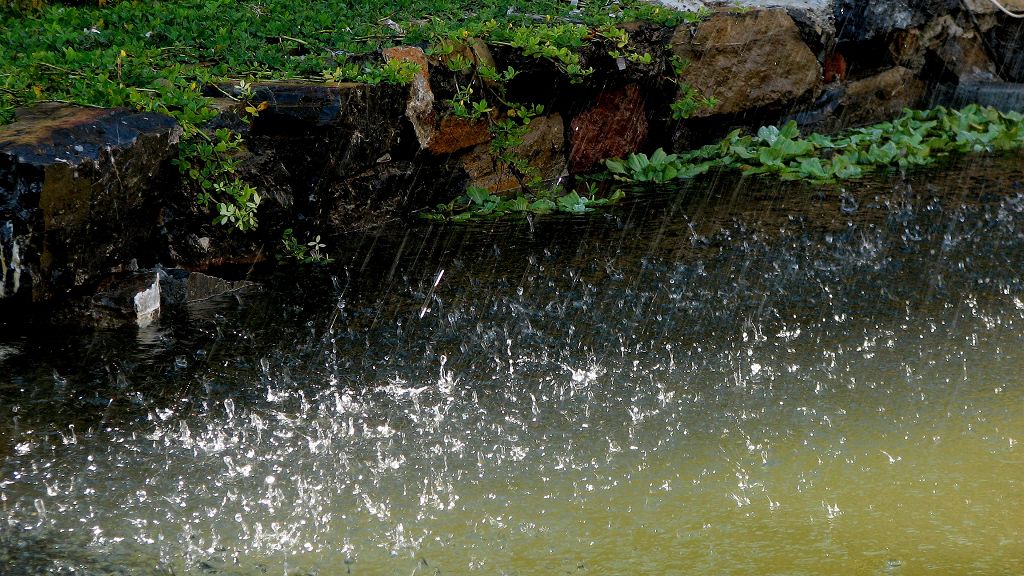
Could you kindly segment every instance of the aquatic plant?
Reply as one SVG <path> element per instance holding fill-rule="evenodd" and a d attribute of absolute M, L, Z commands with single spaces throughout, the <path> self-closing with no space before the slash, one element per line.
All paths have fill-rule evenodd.
<path fill-rule="evenodd" d="M 1024 148 L 1024 113 L 1002 112 L 990 107 L 970 105 L 958 110 L 939 107 L 929 110 L 906 110 L 895 120 L 855 129 L 833 136 L 818 134 L 801 137 L 796 123 L 791 121 L 781 126 L 763 126 L 754 134 L 743 134 L 737 129 L 718 143 L 676 155 L 668 155 L 659 149 L 649 157 L 645 154 L 631 154 L 625 159 L 614 158 L 606 161 L 606 167 L 613 176 L 624 181 L 661 183 L 680 178 L 691 178 L 712 169 L 737 169 L 746 174 L 774 174 L 783 179 L 799 179 L 826 182 L 854 179 L 874 170 L 928 165 L 953 154 L 1007 151 Z"/>
<path fill-rule="evenodd" d="M 438 205 L 435 210 L 423 213 L 422 217 L 431 220 L 441 221 L 462 222 L 473 220 L 494 219 L 511 215 L 544 214 L 556 212 L 578 214 L 592 211 L 597 207 L 610 205 L 624 198 L 625 194 L 622 190 L 615 190 L 609 197 L 599 198 L 596 186 L 591 185 L 581 194 L 576 191 L 565 192 L 556 187 L 537 193 L 522 191 L 513 198 L 494 194 L 481 187 L 472 186 L 468 188 L 465 194 L 460 195 L 448 203 Z"/>

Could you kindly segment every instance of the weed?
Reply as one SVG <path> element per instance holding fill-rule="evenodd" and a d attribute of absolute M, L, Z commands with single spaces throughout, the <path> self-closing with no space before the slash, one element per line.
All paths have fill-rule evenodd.
<path fill-rule="evenodd" d="M 712 96 L 706 96 L 695 88 L 682 81 L 690 62 L 684 58 L 673 55 L 669 60 L 673 75 L 669 80 L 677 85 L 677 96 L 670 106 L 671 116 L 677 120 L 688 118 L 702 110 L 714 110 L 718 105 L 718 101 Z"/>
<path fill-rule="evenodd" d="M 294 231 L 290 228 L 284 230 L 282 234 L 282 243 L 283 251 L 277 255 L 279 260 L 290 259 L 302 264 L 326 264 L 334 262 L 326 252 L 321 252 L 327 246 L 321 242 L 321 236 L 317 235 L 310 241 L 303 243 L 294 236 Z"/>

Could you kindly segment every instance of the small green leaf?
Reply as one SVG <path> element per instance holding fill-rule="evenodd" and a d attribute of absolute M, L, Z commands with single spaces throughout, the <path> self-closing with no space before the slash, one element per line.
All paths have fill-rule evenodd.
<path fill-rule="evenodd" d="M 466 194 L 473 203 L 477 205 L 483 205 L 488 198 L 490 198 L 490 193 L 485 189 L 479 187 L 471 186 L 466 190 Z"/>
<path fill-rule="evenodd" d="M 626 166 L 621 159 L 610 159 L 605 161 L 605 165 L 610 172 L 614 174 L 627 174 Z"/>

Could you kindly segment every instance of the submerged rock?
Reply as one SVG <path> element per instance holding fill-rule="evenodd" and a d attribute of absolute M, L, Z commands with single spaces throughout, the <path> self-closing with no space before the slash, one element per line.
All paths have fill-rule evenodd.
<path fill-rule="evenodd" d="M 198 272 L 191 272 L 185 269 L 175 268 L 169 269 L 159 268 L 155 271 L 158 276 L 160 289 L 160 301 L 163 306 L 172 306 L 201 301 L 232 292 L 255 287 L 255 283 L 245 280 L 239 280 L 233 281 Z"/>
<path fill-rule="evenodd" d="M 147 326 L 159 316 L 161 308 L 161 284 L 158 272 L 131 272 L 114 275 L 103 279 L 96 294 L 90 299 L 85 316 L 91 324 L 102 327 L 112 327 L 127 324 L 135 324 L 141 327 Z"/>
<path fill-rule="evenodd" d="M 173 181 L 172 172 L 165 172 L 170 158 L 175 154 L 181 130 L 172 118 L 156 113 L 141 113 L 123 109 L 96 109 L 56 103 L 49 103 L 18 111 L 15 123 L 0 128 L 0 298 L 24 297 L 39 301 L 51 299 L 94 281 L 111 271 L 127 269 L 131 260 L 150 261 L 155 258 L 161 193 Z"/>

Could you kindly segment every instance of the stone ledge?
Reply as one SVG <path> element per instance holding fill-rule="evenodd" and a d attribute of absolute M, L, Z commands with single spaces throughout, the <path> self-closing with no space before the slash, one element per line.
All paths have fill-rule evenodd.
<path fill-rule="evenodd" d="M 173 119 L 156 113 L 142 113 L 121 109 L 105 110 L 49 103 L 18 111 L 15 123 L 0 128 L 0 294 L 2 298 L 24 296 L 43 301 L 84 285 L 107 272 L 127 268 L 133 259 L 154 260 L 161 195 L 168 184 L 175 181 L 166 166 L 176 152 L 181 129 Z"/>

